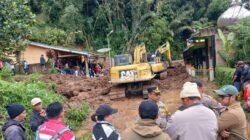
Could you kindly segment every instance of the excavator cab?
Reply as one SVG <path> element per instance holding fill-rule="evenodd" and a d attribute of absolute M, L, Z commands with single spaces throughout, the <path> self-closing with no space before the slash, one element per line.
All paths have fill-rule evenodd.
<path fill-rule="evenodd" d="M 115 55 L 114 58 L 114 66 L 118 66 L 131 65 L 133 63 L 132 60 L 132 56 L 129 54 L 123 54 L 119 55 Z"/>

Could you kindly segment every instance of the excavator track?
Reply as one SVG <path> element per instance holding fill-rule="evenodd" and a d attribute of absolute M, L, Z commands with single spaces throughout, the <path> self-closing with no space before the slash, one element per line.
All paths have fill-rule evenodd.
<path fill-rule="evenodd" d="M 110 91 L 108 95 L 111 100 L 121 99 L 124 98 L 134 96 L 138 96 L 138 95 L 142 96 L 142 98 L 146 99 L 148 98 L 148 94 L 147 89 L 150 87 L 154 86 L 158 86 L 157 82 L 154 81 L 156 80 L 149 80 L 151 81 L 141 82 L 126 84 L 114 85 L 112 86 Z"/>
<path fill-rule="evenodd" d="M 126 86 L 124 85 L 113 85 L 111 88 L 111 90 L 108 95 L 111 100 L 119 99 L 124 98 L 126 97 L 125 92 Z"/>

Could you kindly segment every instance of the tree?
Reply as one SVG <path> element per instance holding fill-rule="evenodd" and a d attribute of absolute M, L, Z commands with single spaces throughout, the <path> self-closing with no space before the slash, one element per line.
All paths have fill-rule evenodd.
<path fill-rule="evenodd" d="M 227 63 L 228 67 L 229 66 L 229 62 L 232 55 L 233 52 L 234 54 L 234 50 L 233 48 L 235 41 L 235 34 L 232 32 L 230 32 L 227 36 L 227 38 L 224 34 L 221 30 L 222 29 L 218 29 L 218 33 L 220 38 L 221 38 L 223 45 L 223 52 L 220 52 L 220 54 L 222 57 L 223 58 L 224 58 Z"/>
<path fill-rule="evenodd" d="M 151 51 L 163 43 L 168 39 L 171 43 L 173 57 L 180 58 L 180 55 L 184 49 L 186 39 L 190 37 L 193 31 L 193 28 L 200 29 L 206 28 L 212 26 L 215 22 L 220 14 L 229 6 L 230 2 L 223 0 L 147 0 L 143 1 L 133 0 L 30 0 L 29 3 L 33 11 L 38 14 L 37 17 L 41 24 L 35 25 L 37 26 L 48 27 L 48 32 L 53 32 L 47 34 L 51 34 L 56 30 L 63 30 L 68 36 L 72 35 L 72 39 L 66 39 L 74 41 L 72 45 L 79 46 L 90 51 L 94 51 L 107 46 L 107 34 L 113 29 L 113 33 L 109 37 L 110 40 L 111 54 L 130 53 L 132 52 L 137 44 L 145 43 L 149 50 Z M 54 35 L 54 40 L 61 40 L 60 36 Z M 43 32 L 38 32 L 34 36 L 43 36 Z M 36 38 L 38 42 L 40 37 Z M 51 43 L 50 39 L 47 40 Z M 42 37 L 40 40 L 44 40 Z"/>
<path fill-rule="evenodd" d="M 35 17 L 32 13 L 28 5 L 27 4 L 26 0 L 1 0 L 0 3 L 0 56 L 5 57 L 9 54 L 12 54 L 19 51 L 23 49 L 25 43 L 29 37 L 31 33 L 30 29 L 29 29 L 34 22 L 34 17 Z"/>
<path fill-rule="evenodd" d="M 249 56 L 250 50 L 250 19 L 246 18 L 248 19 L 243 19 L 238 22 L 234 25 L 231 25 L 229 28 L 230 30 L 236 34 L 235 39 L 235 44 L 237 51 L 237 56 L 236 56 L 238 60 L 249 60 L 250 58 L 250 54 Z"/>
<path fill-rule="evenodd" d="M 209 5 L 205 15 L 210 20 L 216 21 L 221 14 L 230 6 L 230 1 L 228 0 L 212 0 L 212 1 Z"/>

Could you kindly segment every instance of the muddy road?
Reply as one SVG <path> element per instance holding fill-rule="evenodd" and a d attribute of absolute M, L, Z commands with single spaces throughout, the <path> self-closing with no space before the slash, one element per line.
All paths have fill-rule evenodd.
<path fill-rule="evenodd" d="M 123 98 L 114 100 L 110 100 L 108 94 L 111 88 L 107 77 L 93 78 L 87 78 L 83 76 L 79 77 L 72 76 L 66 75 L 49 75 L 42 78 L 45 81 L 54 81 L 57 85 L 57 93 L 63 95 L 68 98 L 67 102 L 65 104 L 65 108 L 72 108 L 77 107 L 85 101 L 89 102 L 91 109 L 89 114 L 80 131 L 76 132 L 77 137 L 81 139 L 85 134 L 90 132 L 93 124 L 90 119 L 91 114 L 93 114 L 95 110 L 100 104 L 104 103 L 108 103 L 113 107 L 119 109 L 118 113 L 115 114 L 115 118 L 113 124 L 118 130 L 120 133 L 127 127 L 131 124 L 138 119 L 138 107 L 141 101 L 143 100 L 142 97 L 136 96 L 129 98 Z M 180 101 L 179 94 L 183 84 L 187 81 L 189 81 L 194 78 L 187 75 L 185 68 L 182 63 L 178 62 L 174 64 L 175 68 L 173 69 L 168 69 L 167 73 L 167 78 L 163 80 L 155 80 L 155 83 L 159 86 L 162 93 L 161 95 L 161 99 L 168 107 L 171 113 L 175 112 L 181 103 Z M 216 88 L 215 84 L 208 82 L 206 78 L 198 78 L 203 81 L 206 93 L 212 94 L 212 90 Z"/>

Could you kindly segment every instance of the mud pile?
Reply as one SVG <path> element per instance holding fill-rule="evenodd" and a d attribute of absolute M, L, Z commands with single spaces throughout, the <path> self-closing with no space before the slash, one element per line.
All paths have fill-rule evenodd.
<path fill-rule="evenodd" d="M 161 89 L 163 90 L 174 89 L 181 89 L 184 83 L 191 80 L 193 78 L 187 74 L 186 69 L 183 63 L 179 62 L 177 62 L 173 64 L 174 68 L 171 68 L 167 69 L 167 78 L 162 80 L 158 80 L 156 81 Z"/>
<path fill-rule="evenodd" d="M 55 75 L 47 75 L 42 78 L 43 81 L 47 82 L 51 81 L 57 84 L 57 88 L 56 92 L 66 97 L 68 100 L 65 105 L 66 109 L 67 107 L 72 108 L 79 107 L 79 105 L 81 105 L 83 101 L 87 101 L 91 106 L 92 108 L 94 105 L 98 105 L 105 102 L 105 103 L 109 103 L 110 101 L 108 97 L 109 96 L 104 96 L 110 92 L 111 87 L 108 81 L 108 78 L 106 77 L 87 78 L 84 76 L 64 75 L 59 75 L 53 74 Z"/>

